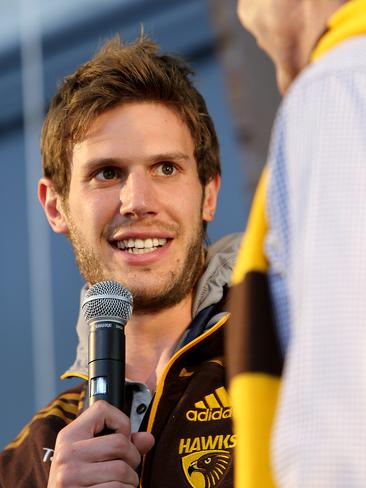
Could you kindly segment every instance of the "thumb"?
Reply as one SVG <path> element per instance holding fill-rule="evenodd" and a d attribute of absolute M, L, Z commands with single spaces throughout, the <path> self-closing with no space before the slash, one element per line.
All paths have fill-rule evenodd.
<path fill-rule="evenodd" d="M 147 432 L 138 432 L 132 434 L 131 439 L 133 443 L 141 455 L 143 455 L 147 453 L 153 446 L 155 441 L 153 436 L 151 433 Z"/>

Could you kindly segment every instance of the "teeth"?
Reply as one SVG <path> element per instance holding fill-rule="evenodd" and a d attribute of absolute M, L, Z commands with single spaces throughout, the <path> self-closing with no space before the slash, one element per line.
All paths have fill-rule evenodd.
<path fill-rule="evenodd" d="M 140 254 L 148 252 L 152 252 L 156 247 L 165 245 L 168 239 L 162 238 L 148 238 L 146 239 L 130 239 L 116 242 L 119 249 L 126 250 L 131 253 Z"/>
<path fill-rule="evenodd" d="M 151 249 L 147 248 L 140 248 L 142 249 L 136 248 L 131 248 L 133 249 L 128 249 L 129 254 L 130 253 L 137 254 L 142 254 L 151 252 L 153 251 L 152 247 Z"/>

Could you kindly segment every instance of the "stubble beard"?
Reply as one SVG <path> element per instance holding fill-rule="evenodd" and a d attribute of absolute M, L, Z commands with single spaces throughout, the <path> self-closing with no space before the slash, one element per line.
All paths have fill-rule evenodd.
<path fill-rule="evenodd" d="M 179 303 L 193 291 L 202 273 L 204 265 L 204 250 L 203 246 L 204 234 L 203 222 L 198 222 L 196 231 L 192 233 L 192 238 L 186 247 L 186 252 L 181 265 L 178 269 L 174 269 L 169 272 L 169 276 L 161 287 L 151 290 L 132 286 L 120 279 L 116 279 L 132 293 L 134 302 L 134 314 L 142 314 L 155 313 L 161 310 L 169 308 Z M 68 211 L 67 210 L 68 226 L 69 231 L 68 236 L 74 251 L 75 258 L 81 274 L 87 283 L 91 285 L 99 281 L 115 279 L 112 272 L 104 271 L 101 260 L 92 248 L 86 244 L 84 239 Z M 155 272 L 150 269 L 150 273 Z"/>

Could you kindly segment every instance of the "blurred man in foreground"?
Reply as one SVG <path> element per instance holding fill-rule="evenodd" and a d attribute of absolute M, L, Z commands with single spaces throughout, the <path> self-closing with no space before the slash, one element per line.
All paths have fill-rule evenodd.
<path fill-rule="evenodd" d="M 88 327 L 81 317 L 78 324 L 79 342 L 76 361 L 64 377 L 75 376 L 84 379 L 80 385 L 60 395 L 34 418 L 0 456 L 0 485 L 5 488 L 106 486 L 181 487 L 185 486 L 232 486 L 231 453 L 236 441 L 231 432 L 231 408 L 225 388 L 225 371 L 223 361 L 223 328 L 228 316 L 224 309 L 224 301 L 239 236 L 225 238 L 207 250 L 204 245 L 206 226 L 214 217 L 220 182 L 219 148 L 215 130 L 203 99 L 191 82 L 189 68 L 178 58 L 159 54 L 157 46 L 142 35 L 134 44 L 126 45 L 114 40 L 65 80 L 53 99 L 44 124 L 41 144 L 44 174 L 39 184 L 39 197 L 53 231 L 67 235 L 73 247 L 78 265 L 88 286 L 105 279 L 118 281 L 131 291 L 134 299 L 133 314 L 126 327 L 126 415 L 105 402 L 97 402 L 89 408 L 86 396 Z M 115 433 L 99 435 L 105 427 Z M 137 470 L 145 453 L 142 469 Z"/>
<path fill-rule="evenodd" d="M 239 0 L 238 13 L 243 24 L 272 59 L 276 67 L 278 84 L 285 97 L 275 122 L 268 164 L 269 173 L 265 172 L 251 216 L 249 229 L 235 270 L 232 300 L 232 326 L 229 330 L 231 388 L 238 441 L 237 488 L 273 486 L 268 443 L 281 373 L 280 361 L 250 369 L 243 358 L 243 344 L 237 339 L 243 335 L 250 339 L 248 324 L 252 318 L 242 310 L 253 269 L 269 279 L 270 302 L 266 302 L 269 318 L 273 304 L 276 328 L 286 361 L 272 444 L 272 458 L 276 482 L 283 488 L 306 487 L 366 487 L 366 424 L 364 411 L 366 407 L 366 326 L 366 301 L 364 297 L 366 286 L 366 163 L 366 56 L 366 0 Z M 247 385 L 255 378 L 257 387 L 251 391 L 267 405 L 267 410 L 250 414 Z M 257 444 L 249 444 L 248 427 L 253 419 L 258 422 Z M 262 338 L 267 344 L 257 351 L 268 359 L 273 335 L 268 334 Z M 261 251 L 248 258 L 253 241 Z M 260 455 L 255 455 L 258 443 L 262 445 Z M 268 329 L 273 333 L 269 319 Z"/>

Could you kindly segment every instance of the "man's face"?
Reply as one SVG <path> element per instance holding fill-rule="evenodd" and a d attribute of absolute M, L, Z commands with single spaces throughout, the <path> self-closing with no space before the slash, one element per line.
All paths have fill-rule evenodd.
<path fill-rule="evenodd" d="M 253 34 L 256 39 L 259 46 L 270 56 L 276 67 L 278 86 L 283 93 L 299 71 L 302 62 L 301 55 L 301 47 L 300 42 L 303 31 L 303 0 L 238 0 L 237 7 L 238 16 L 241 22 L 246 29 Z"/>
<path fill-rule="evenodd" d="M 65 228 L 53 228 L 59 232 L 66 232 L 71 240 L 81 272 L 90 284 L 105 279 L 116 280 L 126 286 L 134 296 L 134 310 L 142 312 L 157 310 L 178 303 L 191 292 L 202 270 L 203 262 L 203 237 L 202 220 L 212 220 L 215 208 L 219 180 L 213 180 L 203 189 L 198 177 L 197 166 L 194 156 L 194 145 L 189 129 L 174 111 L 162 104 L 150 103 L 132 103 L 119 106 L 99 116 L 91 126 L 83 141 L 75 145 L 72 158 L 70 188 L 67 200 L 58 206 Z"/>

